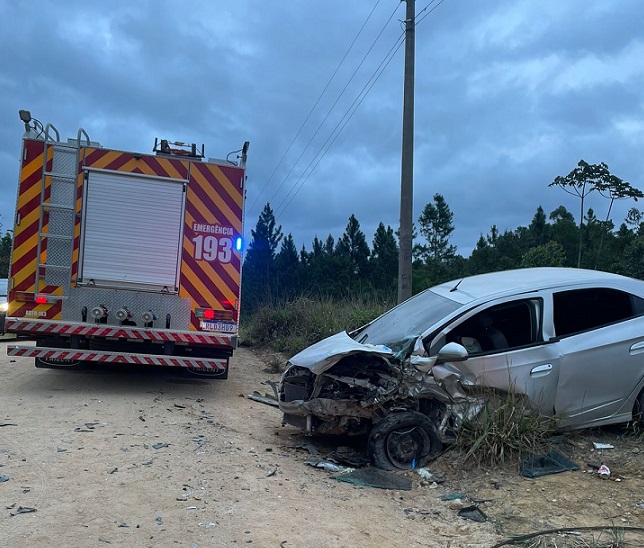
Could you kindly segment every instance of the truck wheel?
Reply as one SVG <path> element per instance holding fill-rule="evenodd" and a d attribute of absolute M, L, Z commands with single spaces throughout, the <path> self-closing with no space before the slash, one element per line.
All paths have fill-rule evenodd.
<path fill-rule="evenodd" d="M 417 412 L 396 412 L 387 416 L 375 425 L 369 437 L 368 447 L 370 456 L 374 465 L 379 468 L 390 470 L 420 468 L 439 455 L 442 450 L 442 444 L 430 419 L 426 416 Z"/>
<path fill-rule="evenodd" d="M 39 358 L 35 358 L 35 366 L 38 368 L 65 369 L 82 369 L 84 365 L 84 361 L 74 360 L 50 360 Z"/>

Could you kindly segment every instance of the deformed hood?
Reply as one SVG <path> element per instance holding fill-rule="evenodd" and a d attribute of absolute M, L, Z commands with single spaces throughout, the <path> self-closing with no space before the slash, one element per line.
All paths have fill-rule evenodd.
<path fill-rule="evenodd" d="M 350 337 L 346 331 L 334 335 L 323 340 L 309 347 L 292 357 L 289 361 L 290 364 L 306 368 L 315 374 L 318 375 L 327 370 L 343 358 L 355 354 L 370 354 L 388 359 L 393 356 L 392 350 L 385 346 L 381 345 L 372 345 L 359 343 Z"/>

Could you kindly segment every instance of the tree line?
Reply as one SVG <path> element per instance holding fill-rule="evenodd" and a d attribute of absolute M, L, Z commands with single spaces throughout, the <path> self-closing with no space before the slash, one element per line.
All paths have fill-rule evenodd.
<path fill-rule="evenodd" d="M 549 186 L 558 187 L 580 199 L 578 218 L 562 205 L 547 214 L 539 205 L 530 223 L 501 233 L 494 224 L 485 235 L 481 234 L 469 257 L 460 256 L 449 240 L 454 230 L 453 213 L 442 195 L 437 193 L 425 206 L 414 228 L 412 287 L 414 293 L 450 279 L 500 270 L 540 266 L 576 267 L 603 270 L 644 279 L 644 212 L 633 207 L 617 228 L 610 217 L 615 199 L 631 199 L 635 201 L 644 196 L 641 191 L 610 173 L 606 164 L 588 164 L 582 160 L 568 175 L 556 178 Z M 267 203 L 261 212 L 245 254 L 242 281 L 242 310 L 250 314 L 261 305 L 286 301 L 302 295 L 338 298 L 359 295 L 369 295 L 395 302 L 398 270 L 398 239 L 392 227 L 379 224 L 369 244 L 357 218 L 351 213 L 344 234 L 337 240 L 330 234 L 324 241 L 315 236 L 309 252 L 304 246 L 298 250 L 291 234 L 284 235 L 281 225 L 277 225 L 271 205 Z M 585 200 L 592 191 L 607 198 L 607 214 L 600 219 L 592 208 L 585 209 Z"/>

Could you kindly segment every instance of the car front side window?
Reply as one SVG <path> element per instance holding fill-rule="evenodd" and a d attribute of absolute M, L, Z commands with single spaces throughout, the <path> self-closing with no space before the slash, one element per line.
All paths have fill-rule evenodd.
<path fill-rule="evenodd" d="M 541 299 L 524 299 L 516 301 L 511 301 L 486 308 L 468 317 L 446 330 L 441 331 L 445 334 L 435 338 L 429 353 L 437 353 L 441 346 L 450 342 L 457 342 L 465 347 L 470 355 L 479 355 L 493 353 L 530 345 L 541 341 Z"/>

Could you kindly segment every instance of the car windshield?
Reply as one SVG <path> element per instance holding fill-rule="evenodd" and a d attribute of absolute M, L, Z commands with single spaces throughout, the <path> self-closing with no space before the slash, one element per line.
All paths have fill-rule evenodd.
<path fill-rule="evenodd" d="M 364 344 L 385 345 L 395 352 L 405 349 L 409 342 L 415 339 L 435 323 L 459 308 L 461 304 L 439 295 L 430 290 L 426 290 L 390 310 L 357 332 L 352 333 L 352 337 L 359 342 Z"/>

